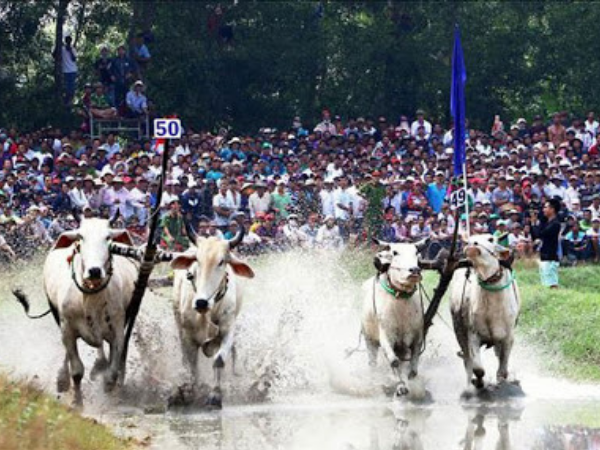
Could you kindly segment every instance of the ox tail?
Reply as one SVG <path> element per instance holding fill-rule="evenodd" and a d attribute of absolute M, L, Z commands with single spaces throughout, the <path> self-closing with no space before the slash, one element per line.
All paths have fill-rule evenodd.
<path fill-rule="evenodd" d="M 29 311 L 30 309 L 30 303 L 27 295 L 23 293 L 20 289 L 16 289 L 12 291 L 12 292 L 16 299 L 22 306 L 24 310 L 26 315 L 31 319 L 39 319 L 44 317 L 52 312 L 52 309 L 50 308 L 42 314 L 36 315 L 30 315 Z"/>

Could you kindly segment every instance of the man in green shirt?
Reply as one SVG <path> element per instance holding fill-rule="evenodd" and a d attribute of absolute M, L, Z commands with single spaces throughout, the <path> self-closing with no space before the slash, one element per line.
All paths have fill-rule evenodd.
<path fill-rule="evenodd" d="M 183 217 L 181 213 L 180 200 L 172 199 L 169 205 L 169 211 L 162 219 L 161 225 L 163 230 L 162 246 L 171 251 L 184 251 L 189 245 Z"/>
<path fill-rule="evenodd" d="M 273 209 L 276 213 L 278 220 L 282 219 L 286 219 L 290 213 L 289 208 L 291 204 L 292 199 L 289 193 L 285 191 L 286 185 L 284 181 L 279 181 L 277 185 L 276 191 L 271 195 L 273 207 Z"/>

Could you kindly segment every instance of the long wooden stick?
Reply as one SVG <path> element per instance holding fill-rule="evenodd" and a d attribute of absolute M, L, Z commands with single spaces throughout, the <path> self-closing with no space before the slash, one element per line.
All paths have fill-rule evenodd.
<path fill-rule="evenodd" d="M 428 307 L 424 317 L 424 333 L 426 337 L 426 333 L 433 323 L 433 319 L 438 310 L 443 297 L 449 286 L 458 261 L 455 254 L 457 245 L 460 214 L 460 210 L 457 208 L 455 212 L 455 227 L 452 240 L 449 257 L 440 274 L 440 279 L 438 285 L 435 289 L 431 302 Z"/>
<path fill-rule="evenodd" d="M 138 277 L 132 297 L 131 301 L 127 310 L 126 319 L 126 331 L 123 350 L 121 360 L 121 379 L 124 383 L 129 344 L 135 323 L 148 283 L 149 278 L 154 268 L 158 238 L 157 234 L 162 198 L 166 176 L 169 148 L 170 141 L 167 141 L 163 150 L 160 182 L 155 205 L 151 212 L 151 217 L 150 228 L 146 248 L 142 260 Z"/>

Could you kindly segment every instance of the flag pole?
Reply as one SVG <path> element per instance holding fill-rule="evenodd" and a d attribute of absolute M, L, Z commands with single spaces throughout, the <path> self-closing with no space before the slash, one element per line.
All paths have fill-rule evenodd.
<path fill-rule="evenodd" d="M 470 215 L 469 206 L 468 181 L 467 175 L 466 162 L 466 151 L 465 154 L 465 161 L 463 164 L 463 175 L 465 194 L 465 199 L 466 199 L 465 203 L 466 225 L 467 238 L 470 237 L 470 220 L 469 213 Z"/>

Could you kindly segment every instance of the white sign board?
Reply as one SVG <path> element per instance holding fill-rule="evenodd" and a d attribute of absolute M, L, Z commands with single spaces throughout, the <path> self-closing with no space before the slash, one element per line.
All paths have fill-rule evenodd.
<path fill-rule="evenodd" d="M 163 118 L 159 118 L 154 120 L 154 139 L 181 139 L 182 130 L 181 123 L 180 119 Z"/>
<path fill-rule="evenodd" d="M 456 191 L 451 194 L 450 203 L 451 210 L 455 210 L 459 209 L 464 208 L 468 198 L 467 194 L 466 189 L 462 188 Z"/>

